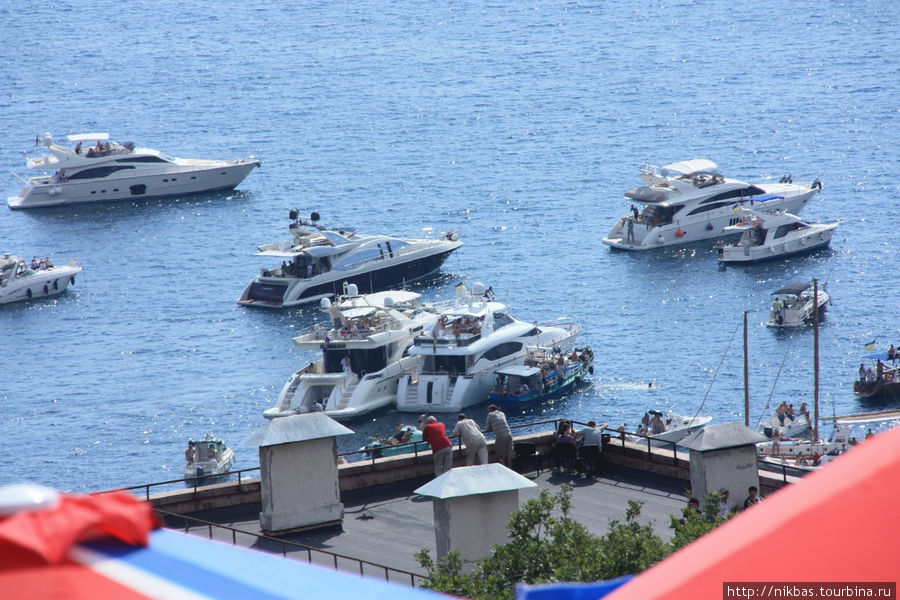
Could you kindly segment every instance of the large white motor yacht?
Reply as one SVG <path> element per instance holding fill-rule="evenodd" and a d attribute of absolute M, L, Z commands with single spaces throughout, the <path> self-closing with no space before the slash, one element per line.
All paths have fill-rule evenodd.
<path fill-rule="evenodd" d="M 247 285 L 237 303 L 245 306 L 271 308 L 289 307 L 340 295 L 345 284 L 352 283 L 363 293 L 389 289 L 421 278 L 439 269 L 450 254 L 462 245 L 456 233 L 442 233 L 439 239 L 409 239 L 377 234 L 362 234 L 351 228 L 327 228 L 317 224 L 318 214 L 313 212 L 310 220 L 297 220 L 296 211 L 291 211 L 291 239 L 259 246 L 256 255 L 281 259 L 281 266 L 271 269 L 262 269 L 259 275 Z"/>
<path fill-rule="evenodd" d="M 471 405 L 486 401 L 495 382 L 495 373 L 498 369 L 523 363 L 531 347 L 554 347 L 565 353 L 572 352 L 575 339 L 581 328 L 577 323 L 562 323 L 546 326 L 540 326 L 515 319 L 506 314 L 506 305 L 493 300 L 493 291 L 476 282 L 468 292 L 460 284 L 457 297 L 452 301 L 432 305 L 440 318 L 433 330 L 415 338 L 410 354 L 421 358 L 417 372 L 401 379 L 398 389 L 397 408 L 401 411 L 430 412 L 455 412 Z"/>
<path fill-rule="evenodd" d="M 311 332 L 296 337 L 292 340 L 298 349 L 321 351 L 323 356 L 292 375 L 282 389 L 276 406 L 263 411 L 267 419 L 322 410 L 331 418 L 341 421 L 357 418 L 396 404 L 398 381 L 408 374 L 414 374 L 420 357 L 405 354 L 414 337 L 431 328 L 437 320 L 437 316 L 425 308 L 418 293 L 394 290 L 360 296 L 355 286 L 350 284 L 346 294 L 332 304 L 328 297 L 321 300 L 322 309 L 332 316 L 327 325 L 315 325 Z"/>
<path fill-rule="evenodd" d="M 49 133 L 44 133 L 42 140 L 49 153 L 45 156 L 27 159 L 28 169 L 54 173 L 26 179 L 16 175 L 25 185 L 18 195 L 7 198 L 10 208 L 21 209 L 83 203 L 190 194 L 235 188 L 260 162 L 254 159 L 215 160 L 176 158 L 151 149 L 136 148 L 132 142 L 110 142 L 108 133 L 93 133 L 69 135 L 68 140 L 76 145 L 72 148 L 56 144 Z"/>
<path fill-rule="evenodd" d="M 0 304 L 4 304 L 17 301 L 43 298 L 64 292 L 70 284 L 74 284 L 76 275 L 84 269 L 73 259 L 68 266 L 53 266 L 49 258 L 38 262 L 34 258 L 32 263 L 28 263 L 21 257 L 12 255 L 7 253 L 0 257 Z"/>
<path fill-rule="evenodd" d="M 718 260 L 725 264 L 747 264 L 765 261 L 792 255 L 807 253 L 829 245 L 834 231 L 840 223 L 806 223 L 795 215 L 780 211 L 774 213 L 758 212 L 742 208 L 737 211 L 741 220 L 737 223 L 726 228 L 729 233 L 740 233 L 741 237 L 736 242 L 728 244 L 723 243 L 717 244 Z"/>
<path fill-rule="evenodd" d="M 784 177 L 777 183 L 752 184 L 724 177 L 717 172 L 717 164 L 705 159 L 696 159 L 669 164 L 661 168 L 647 164 L 641 167 L 641 177 L 647 185 L 629 190 L 625 195 L 632 203 L 632 215 L 622 216 L 602 242 L 614 248 L 628 250 L 645 250 L 669 246 L 676 246 L 730 234 L 725 228 L 740 221 L 733 212 L 735 206 L 750 206 L 759 211 L 785 210 L 794 213 L 799 212 L 821 188 L 821 183 L 817 180 L 810 184 L 795 184 L 789 176 Z"/>

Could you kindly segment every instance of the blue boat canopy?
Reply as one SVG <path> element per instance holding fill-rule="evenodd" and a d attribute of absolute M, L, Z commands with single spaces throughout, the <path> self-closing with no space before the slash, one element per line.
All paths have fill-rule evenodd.
<path fill-rule="evenodd" d="M 540 369 L 531 366 L 521 365 L 512 365 L 495 371 L 497 374 L 509 376 L 517 376 L 526 378 L 537 375 L 541 373 Z"/>
<path fill-rule="evenodd" d="M 748 198 L 754 202 L 763 202 L 776 199 L 782 199 L 785 197 L 771 194 L 765 194 L 763 195 L 755 196 Z"/>

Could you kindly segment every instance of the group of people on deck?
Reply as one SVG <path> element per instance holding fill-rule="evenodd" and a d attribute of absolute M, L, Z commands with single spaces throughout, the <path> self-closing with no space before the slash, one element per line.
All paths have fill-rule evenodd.
<path fill-rule="evenodd" d="M 191 466 L 196 462 L 201 462 L 200 455 L 200 445 L 192 441 L 189 441 L 185 454 L 186 462 L 187 466 Z M 207 448 L 207 457 L 206 462 L 213 466 L 217 465 L 217 447 L 213 444 L 209 444 Z"/>
<path fill-rule="evenodd" d="M 447 338 L 453 336 L 457 341 L 465 334 L 478 335 L 481 331 L 481 324 L 479 319 L 466 316 L 456 318 L 450 321 L 447 315 L 442 315 L 438 320 L 433 329 L 433 338 Z"/>
<path fill-rule="evenodd" d="M 798 418 L 806 418 L 809 423 L 809 411 L 806 402 L 802 402 L 799 410 L 796 410 L 792 404 L 788 404 L 786 401 L 782 401 L 780 405 L 776 408 L 775 413 L 781 426 L 784 426 L 787 421 L 793 422 Z"/>
<path fill-rule="evenodd" d="M 39 259 L 34 255 L 30 264 L 30 268 L 33 270 L 43 270 L 53 268 L 52 262 L 49 256 L 44 259 Z"/>

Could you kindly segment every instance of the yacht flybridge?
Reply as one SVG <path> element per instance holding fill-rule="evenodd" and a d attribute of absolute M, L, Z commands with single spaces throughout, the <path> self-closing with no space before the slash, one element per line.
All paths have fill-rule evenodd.
<path fill-rule="evenodd" d="M 411 239 L 378 234 L 362 234 L 351 228 L 327 228 L 317 224 L 319 214 L 313 213 L 310 220 L 297 220 L 296 211 L 290 211 L 294 222 L 290 225 L 291 239 L 259 246 L 256 255 L 282 260 L 281 266 L 270 269 L 262 269 L 259 275 L 247 285 L 237 303 L 245 306 L 271 308 L 289 307 L 340 295 L 345 284 L 355 284 L 360 291 L 365 293 L 388 289 L 419 279 L 439 269 L 451 253 L 462 245 L 456 233 L 442 233 L 438 239 Z"/>
<path fill-rule="evenodd" d="M 276 406 L 263 411 L 267 419 L 322 410 L 330 417 L 340 421 L 356 418 L 395 404 L 399 378 L 415 372 L 420 357 L 407 355 L 406 351 L 414 337 L 431 328 L 437 320 L 436 314 L 425 309 L 418 293 L 395 290 L 359 296 L 356 286 L 350 284 L 346 294 L 332 304 L 328 298 L 321 299 L 321 308 L 331 315 L 328 325 L 315 325 L 311 332 L 295 337 L 294 344 L 299 350 L 313 350 L 321 353 L 321 357 L 293 374 L 282 389 Z"/>
<path fill-rule="evenodd" d="M 19 194 L 6 199 L 11 209 L 21 209 L 72 204 L 191 194 L 235 188 L 260 162 L 254 159 L 216 160 L 176 158 L 154 150 L 135 147 L 132 142 L 110 142 L 108 133 L 93 133 L 69 135 L 68 140 L 76 145 L 72 148 L 56 144 L 49 133 L 44 133 L 41 139 L 49 154 L 45 156 L 27 159 L 27 168 L 52 173 L 27 179 L 13 174 L 25 184 Z"/>
<path fill-rule="evenodd" d="M 742 220 L 732 212 L 736 206 L 751 206 L 758 211 L 783 210 L 794 213 L 799 212 L 822 187 L 818 179 L 810 184 L 795 184 L 789 176 L 784 177 L 777 183 L 752 184 L 724 177 L 717 172 L 717 164 L 705 159 L 695 159 L 669 164 L 661 168 L 647 164 L 641 168 L 641 177 L 647 185 L 629 190 L 624 196 L 632 202 L 632 214 L 622 217 L 602 241 L 613 248 L 628 250 L 641 250 L 680 245 L 730 234 L 725 228 Z"/>
<path fill-rule="evenodd" d="M 561 353 L 570 353 L 581 327 L 575 322 L 540 326 L 515 319 L 507 314 L 505 305 L 494 300 L 492 290 L 476 282 L 468 292 L 460 284 L 457 299 L 432 305 L 439 318 L 434 328 L 416 337 L 408 353 L 420 359 L 417 371 L 401 379 L 397 393 L 397 409 L 403 412 L 457 412 L 464 408 L 487 400 L 495 382 L 495 373 L 500 368 L 523 364 L 530 348 L 541 346 L 558 349 Z"/>

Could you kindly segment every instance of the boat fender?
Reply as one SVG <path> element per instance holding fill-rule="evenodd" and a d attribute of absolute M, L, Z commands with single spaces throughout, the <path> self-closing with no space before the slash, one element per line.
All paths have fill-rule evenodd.
<path fill-rule="evenodd" d="M 711 231 L 715 228 L 714 227 L 711 223 L 712 222 L 708 222 L 706 226 L 706 230 Z"/>
<path fill-rule="evenodd" d="M 58 290 L 58 279 L 55 279 L 53 283 L 53 286 L 54 290 Z"/>
<path fill-rule="evenodd" d="M 44 295 L 49 295 L 49 288 L 47 284 L 45 284 L 43 288 Z"/>
<path fill-rule="evenodd" d="M 676 236 L 680 238 L 685 236 L 685 232 L 686 233 L 683 229 L 679 228 L 676 232 Z"/>
<path fill-rule="evenodd" d="M 588 369 L 589 373 L 593 375 L 594 373 L 594 367 L 592 366 L 591 365 Z"/>
<path fill-rule="evenodd" d="M 660 234 L 657 239 L 657 244 L 660 245 L 664 244 L 665 240 L 663 235 L 661 234 Z"/>
<path fill-rule="evenodd" d="M 75 283 L 75 278 L 76 277 L 72 276 L 69 283 L 70 285 L 74 285 Z"/>
<path fill-rule="evenodd" d="M 892 371 L 887 371 L 883 373 L 883 378 L 885 382 L 892 382 L 894 379 L 894 372 Z"/>
<path fill-rule="evenodd" d="M 27 289 L 26 290 L 26 295 L 28 299 L 32 298 L 32 292 L 30 288 L 29 288 Z"/>

